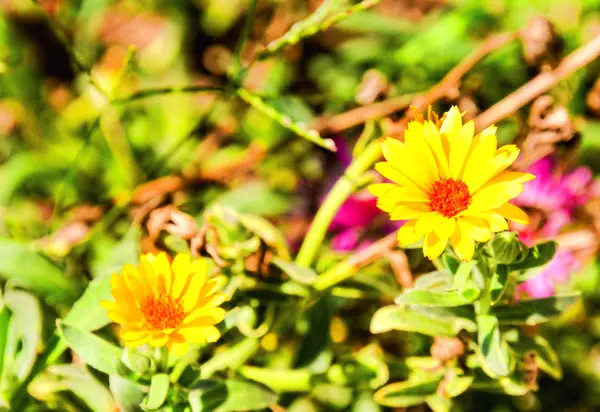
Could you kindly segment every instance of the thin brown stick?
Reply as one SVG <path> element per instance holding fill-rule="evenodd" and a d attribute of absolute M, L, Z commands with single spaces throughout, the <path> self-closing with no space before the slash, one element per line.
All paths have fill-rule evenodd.
<path fill-rule="evenodd" d="M 353 109 L 334 116 L 321 122 L 321 124 L 317 125 L 317 130 L 337 133 L 366 122 L 370 120 L 378 119 L 382 117 L 390 115 L 400 110 L 408 108 L 415 97 L 411 95 L 395 96 L 389 99 Z"/>
<path fill-rule="evenodd" d="M 438 83 L 427 92 L 416 97 L 410 96 L 398 96 L 386 100 L 350 110 L 322 121 L 316 128 L 320 131 L 339 132 L 367 121 L 381 118 L 390 115 L 411 105 L 422 111 L 426 110 L 428 106 L 444 96 L 450 89 L 458 87 L 461 79 L 480 61 L 489 54 L 518 38 L 518 31 L 492 35 L 486 40 L 473 52 L 467 56 L 456 66 Z M 399 123 L 406 125 L 412 117 L 412 113 L 408 111 Z"/>
<path fill-rule="evenodd" d="M 470 70 L 484 58 L 491 53 L 518 38 L 518 32 L 511 32 L 494 35 L 485 40 L 477 49 L 467 56 L 457 65 L 437 84 L 428 92 L 415 100 L 412 105 L 416 107 L 419 111 L 423 111 L 434 102 L 443 97 L 447 92 L 453 88 L 458 87 L 461 80 Z"/>
<path fill-rule="evenodd" d="M 475 120 L 476 130 L 481 130 L 505 118 L 532 100 L 550 89 L 559 82 L 567 77 L 574 72 L 582 68 L 600 56 L 600 35 L 597 35 L 594 39 L 574 51 L 561 61 L 561 63 L 552 71 L 539 74 L 534 78 L 478 116 Z"/>
<path fill-rule="evenodd" d="M 427 93 L 418 96 L 411 104 L 419 111 L 423 112 L 436 101 L 443 97 L 453 88 L 457 88 L 462 78 L 485 57 L 494 51 L 517 39 L 519 35 L 517 31 L 493 35 L 483 42 L 477 49 L 467 56 L 457 65 L 438 83 L 430 89 Z M 413 116 L 413 112 L 409 110 L 405 112 L 404 117 L 394 124 L 393 133 L 393 137 L 397 137 L 401 135 Z"/>

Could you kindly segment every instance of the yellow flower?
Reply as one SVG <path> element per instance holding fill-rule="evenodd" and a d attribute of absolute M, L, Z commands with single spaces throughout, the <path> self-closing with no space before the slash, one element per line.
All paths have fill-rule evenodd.
<path fill-rule="evenodd" d="M 165 346 L 178 356 L 188 351 L 188 342 L 195 343 L 214 342 L 220 338 L 220 332 L 214 325 L 223 320 L 226 311 L 219 307 L 225 300 L 225 295 L 216 293 L 224 283 L 224 277 L 208 278 L 208 263 L 203 259 L 191 261 L 188 254 L 178 254 L 170 265 L 166 253 L 142 255 L 138 268 L 132 265 L 125 265 L 122 270 L 122 274 L 113 274 L 111 278 L 111 293 L 115 301 L 103 301 L 99 303 L 108 310 L 107 314 L 110 319 L 122 325 L 120 336 L 126 346 L 136 347 L 146 344 L 156 347 Z"/>
<path fill-rule="evenodd" d="M 507 202 L 523 192 L 523 183 L 536 177 L 531 174 L 505 170 L 518 158 L 519 150 L 514 144 L 497 148 L 496 127 L 489 127 L 474 137 L 474 123 L 470 121 L 463 125 L 461 114 L 457 107 L 453 107 L 438 121 L 414 121 L 409 124 L 404 136 L 404 143 L 388 137 L 382 144 L 383 155 L 387 161 L 376 164 L 376 170 L 394 183 L 382 183 L 371 185 L 368 190 L 378 198 L 378 207 L 390 215 L 391 220 L 408 220 L 398 231 L 398 240 L 401 246 L 412 244 L 424 238 L 423 249 L 426 256 L 431 259 L 438 257 L 444 250 L 449 242 L 460 259 L 466 261 L 472 258 L 476 242 L 488 241 L 494 232 L 508 230 L 506 219 L 526 224 L 529 218 L 522 210 Z"/>

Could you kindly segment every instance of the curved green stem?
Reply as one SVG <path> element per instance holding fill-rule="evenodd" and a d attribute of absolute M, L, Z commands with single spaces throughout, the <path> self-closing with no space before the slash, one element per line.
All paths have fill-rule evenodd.
<path fill-rule="evenodd" d="M 364 151 L 353 161 L 344 174 L 336 183 L 327 196 L 317 213 L 305 238 L 296 259 L 296 263 L 302 266 L 310 267 L 325 237 L 327 231 L 332 220 L 339 209 L 346 200 L 356 189 L 359 185 L 360 178 L 381 156 L 381 144 L 378 139 L 368 145 Z"/>

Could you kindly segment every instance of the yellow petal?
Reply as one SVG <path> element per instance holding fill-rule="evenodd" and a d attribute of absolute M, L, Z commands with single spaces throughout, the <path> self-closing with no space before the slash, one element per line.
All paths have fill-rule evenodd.
<path fill-rule="evenodd" d="M 113 321 L 113 322 L 118 323 L 122 325 L 139 325 L 144 321 L 139 314 L 125 312 L 118 309 L 107 310 L 107 317 Z"/>
<path fill-rule="evenodd" d="M 167 343 L 167 347 L 170 353 L 177 357 L 180 357 L 184 355 L 188 352 L 189 346 L 183 337 L 178 335 L 172 335 L 171 339 Z"/>
<path fill-rule="evenodd" d="M 190 256 L 186 254 L 178 254 L 175 258 L 172 264 L 173 276 L 173 283 L 171 291 L 171 295 L 175 298 L 179 298 L 187 286 L 189 282 L 190 278 L 191 268 Z"/>
<path fill-rule="evenodd" d="M 455 230 L 456 222 L 455 218 L 448 218 L 442 217 L 438 223 L 433 229 L 440 239 L 448 239 Z"/>
<path fill-rule="evenodd" d="M 535 175 L 528 173 L 513 171 L 505 171 L 507 170 L 501 172 L 494 177 L 485 184 L 484 187 L 495 183 L 509 182 L 520 183 L 524 183 L 531 180 L 535 179 Z"/>
<path fill-rule="evenodd" d="M 440 238 L 436 233 L 432 232 L 426 235 L 423 250 L 425 256 L 432 260 L 439 256 L 444 250 L 448 242 L 448 238 L 444 239 Z"/>
<path fill-rule="evenodd" d="M 423 236 L 416 233 L 415 228 L 416 220 L 412 220 L 405 223 L 399 230 L 397 235 L 397 239 L 400 246 L 407 246 L 415 243 L 420 240 Z"/>
<path fill-rule="evenodd" d="M 495 135 L 479 135 L 473 139 L 470 152 L 467 156 L 461 178 L 467 185 L 472 194 L 486 181 L 490 178 L 493 171 L 490 164 L 495 154 L 497 145 L 497 140 Z"/>
<path fill-rule="evenodd" d="M 149 334 L 145 334 L 138 339 L 132 339 L 130 340 L 126 339 L 122 339 L 125 346 L 130 347 L 138 347 L 143 345 L 147 343 L 150 337 Z"/>
<path fill-rule="evenodd" d="M 395 209 L 400 203 L 422 203 L 429 202 L 429 199 L 427 195 L 420 191 L 411 191 L 405 188 L 396 185 L 392 185 L 395 186 L 377 199 L 377 206 L 382 210 L 389 213 Z"/>
<path fill-rule="evenodd" d="M 391 212 L 390 216 L 390 220 L 405 220 L 414 219 L 419 217 L 431 211 L 429 205 L 421 203 L 407 203 L 409 204 L 399 205 Z"/>
<path fill-rule="evenodd" d="M 120 333 L 119 335 L 122 340 L 129 341 L 136 341 L 144 338 L 149 336 L 148 330 L 138 329 L 123 328 Z"/>
<path fill-rule="evenodd" d="M 184 326 L 187 326 L 193 323 L 201 326 L 205 326 L 214 325 L 222 321 L 225 317 L 226 311 L 222 308 L 209 305 L 205 305 L 196 309 L 195 309 L 185 318 L 184 322 Z M 223 295 L 215 295 L 215 297 L 221 296 Z"/>
<path fill-rule="evenodd" d="M 439 225 L 442 219 L 444 219 L 443 216 L 436 212 L 430 212 L 423 215 L 417 219 L 415 227 L 415 231 L 422 236 L 428 233 L 433 231 L 435 227 Z"/>
<path fill-rule="evenodd" d="M 166 345 L 169 340 L 169 336 L 163 333 L 159 332 L 159 333 L 152 334 L 148 342 L 151 346 L 156 347 L 161 347 Z"/>
<path fill-rule="evenodd" d="M 378 197 L 384 196 L 386 193 L 393 189 L 398 187 L 398 186 L 392 183 L 376 183 L 378 184 L 373 184 L 369 186 L 367 188 L 370 193 L 375 196 Z"/>
<path fill-rule="evenodd" d="M 457 179 L 462 175 L 466 162 L 466 158 L 473 140 L 474 130 L 474 121 L 470 121 L 461 127 L 457 134 L 455 139 L 450 146 L 449 161 L 450 175 L 453 179 Z"/>
<path fill-rule="evenodd" d="M 136 302 L 140 303 L 144 302 L 146 298 L 150 295 L 150 290 L 148 290 L 146 284 L 141 282 L 139 278 L 139 274 L 135 266 L 127 264 L 123 266 L 122 271 L 125 283 L 135 298 Z"/>
<path fill-rule="evenodd" d="M 462 221 L 458 219 L 456 228 L 450 239 L 450 242 L 456 254 L 460 260 L 465 261 L 470 261 L 474 253 L 475 243 L 473 239 L 467 234 L 463 228 L 465 226 L 460 222 Z"/>
<path fill-rule="evenodd" d="M 498 208 L 510 200 L 521 194 L 524 188 L 522 184 L 510 182 L 504 182 L 502 183 L 496 183 L 485 187 L 476 192 L 472 197 L 472 202 L 468 209 L 473 210 L 477 210 L 481 211 L 492 210 Z"/>
<path fill-rule="evenodd" d="M 437 167 L 433 161 L 433 157 L 421 133 L 418 137 L 413 136 L 411 146 L 406 145 L 396 139 L 388 138 L 382 143 L 382 151 L 390 166 L 401 173 L 401 177 L 391 171 L 380 170 L 376 164 L 376 170 L 389 179 L 405 187 L 416 186 L 427 193 L 432 183 L 433 176 L 435 176 Z M 405 138 L 411 136 L 410 129 L 405 132 Z M 415 162 L 415 157 L 419 159 L 420 163 Z M 427 149 L 428 153 L 423 150 Z"/>
<path fill-rule="evenodd" d="M 434 134 L 433 138 L 437 138 L 437 128 L 430 122 L 425 122 L 423 131 L 419 133 L 412 133 L 411 130 L 406 130 L 404 135 L 405 143 L 407 149 L 403 151 L 404 155 L 397 164 L 397 167 L 405 168 L 412 171 L 409 175 L 415 182 L 419 183 L 421 187 L 428 188 L 431 183 L 440 179 L 440 172 L 439 167 L 427 141 L 425 134 L 431 135 Z M 421 173 L 415 174 L 417 170 Z M 418 159 L 418 163 L 413 160 Z M 407 163 L 407 159 L 412 161 Z"/>
<path fill-rule="evenodd" d="M 461 224 L 461 228 L 465 233 L 467 235 L 471 237 L 475 240 L 479 242 L 483 242 L 488 241 L 490 238 L 491 240 L 492 232 L 489 225 L 487 221 L 479 217 L 471 216 L 464 216 L 459 219 Z"/>
<path fill-rule="evenodd" d="M 418 191 L 425 191 L 419 185 L 409 178 L 405 171 L 399 169 L 388 162 L 380 162 L 375 165 L 375 169 L 384 177 L 398 184 L 403 187 Z"/>
<path fill-rule="evenodd" d="M 462 116 L 457 106 L 452 106 L 450 110 L 447 112 L 446 117 L 440 128 L 440 133 L 445 134 L 448 138 L 451 143 L 462 126 Z"/>
<path fill-rule="evenodd" d="M 529 218 L 527 214 L 523 210 L 516 206 L 510 203 L 507 203 L 494 210 L 496 212 L 500 214 L 505 218 L 512 221 L 523 224 L 529 224 Z"/>
<path fill-rule="evenodd" d="M 173 278 L 172 273 L 171 266 L 168 260 L 166 253 L 161 252 L 153 258 L 152 264 L 158 283 L 158 293 L 161 295 L 170 292 L 171 290 Z"/>
<path fill-rule="evenodd" d="M 492 232 L 498 232 L 508 230 L 508 224 L 506 220 L 503 216 L 498 213 L 491 211 L 487 212 L 477 212 L 477 216 L 485 220 L 488 224 Z"/>
<path fill-rule="evenodd" d="M 160 296 L 160 292 L 158 286 L 158 276 L 155 272 L 152 262 L 154 260 L 154 256 L 151 254 L 146 254 L 141 257 L 138 268 L 140 276 L 140 282 L 145 283 L 147 288 L 151 291 L 152 295 L 156 297 Z"/>
<path fill-rule="evenodd" d="M 426 122 L 424 129 L 424 137 L 432 152 L 439 170 L 440 178 L 449 178 L 449 162 L 445 146 L 449 147 L 446 137 L 440 135 L 438 130 L 432 122 Z"/>
<path fill-rule="evenodd" d="M 186 341 L 194 343 L 214 342 L 218 340 L 221 336 L 219 331 L 216 327 L 212 326 L 201 326 L 197 327 L 185 327 L 179 330 L 178 332 Z"/>
<path fill-rule="evenodd" d="M 196 303 L 201 295 L 202 289 L 204 287 L 206 280 L 206 273 L 195 273 L 191 275 L 191 279 L 186 290 L 182 293 L 181 300 L 184 310 L 187 312 L 193 309 L 196 305 Z"/>

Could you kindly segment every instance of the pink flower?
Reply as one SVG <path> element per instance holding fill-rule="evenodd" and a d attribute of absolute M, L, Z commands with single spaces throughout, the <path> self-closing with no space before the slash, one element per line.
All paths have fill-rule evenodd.
<path fill-rule="evenodd" d="M 366 190 L 363 190 L 352 195 L 345 201 L 336 214 L 333 219 L 329 230 L 333 235 L 331 246 L 335 251 L 344 252 L 364 248 L 372 242 L 364 238 L 366 230 L 374 224 L 377 217 L 381 215 L 381 211 L 377 207 L 377 199 Z M 345 168 L 349 165 L 352 159 L 351 152 L 345 140 L 341 138 L 335 138 L 335 142 L 338 149 L 336 157 L 339 163 Z M 398 228 L 398 222 L 391 226 L 388 221 L 383 228 L 384 233 L 389 233 Z"/>
<path fill-rule="evenodd" d="M 527 171 L 536 175 L 536 179 L 527 184 L 523 193 L 514 200 L 515 204 L 535 212 L 541 212 L 541 219 L 531 219 L 532 223 L 525 227 L 517 225 L 513 226 L 519 233 L 520 239 L 526 244 L 530 246 L 540 241 L 553 239 L 568 224 L 572 222 L 574 209 L 578 206 L 585 204 L 589 197 L 589 187 L 592 180 L 592 173 L 588 168 L 580 167 L 569 173 L 565 173 L 556 171 L 556 162 L 547 156 L 529 167 Z M 581 264 L 570 251 L 559 249 L 553 259 L 541 269 L 537 275 L 520 285 L 518 289 L 519 294 L 525 293 L 534 298 L 542 298 L 552 296 L 555 292 L 555 285 L 567 282 L 571 273 L 579 269 Z"/>

